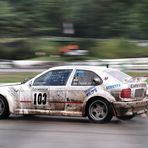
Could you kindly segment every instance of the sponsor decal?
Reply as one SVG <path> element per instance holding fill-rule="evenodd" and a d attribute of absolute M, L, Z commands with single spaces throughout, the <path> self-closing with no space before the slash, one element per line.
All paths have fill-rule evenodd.
<path fill-rule="evenodd" d="M 114 89 L 122 86 L 119 84 L 115 84 L 113 85 L 106 86 L 107 91 L 108 90 L 110 89 Z"/>
<path fill-rule="evenodd" d="M 95 93 L 96 92 L 97 92 L 96 86 L 95 88 L 94 86 L 84 91 L 87 97 L 88 96 L 89 96 Z"/>
<path fill-rule="evenodd" d="M 131 84 L 131 88 L 141 87 L 145 87 L 148 86 L 144 83 L 141 83 L 139 84 Z"/>
<path fill-rule="evenodd" d="M 33 95 L 34 105 L 46 105 L 47 101 L 47 93 L 34 93 Z"/>
<path fill-rule="evenodd" d="M 47 88 L 33 88 L 32 92 L 33 91 L 47 91 L 49 89 Z"/>
<path fill-rule="evenodd" d="M 14 89 L 16 88 L 10 87 L 9 90 L 10 94 L 16 98 L 18 95 L 19 90 Z"/>

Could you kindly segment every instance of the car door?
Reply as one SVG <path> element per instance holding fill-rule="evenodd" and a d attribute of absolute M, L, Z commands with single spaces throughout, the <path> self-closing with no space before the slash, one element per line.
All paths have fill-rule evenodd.
<path fill-rule="evenodd" d="M 39 109 L 59 110 L 63 110 L 65 109 L 66 91 L 66 84 L 69 77 L 72 71 L 72 69 L 58 69 L 54 70 L 51 70 L 37 78 L 35 80 L 32 87 L 32 99 L 34 104 L 34 108 Z"/>
<path fill-rule="evenodd" d="M 88 97 L 93 93 L 97 92 L 96 85 L 94 81 L 95 79 L 99 79 L 101 85 L 102 80 L 97 74 L 89 70 L 80 69 L 76 69 L 74 74 L 72 80 L 69 85 L 66 96 L 67 100 L 68 100 L 67 105 L 65 109 L 66 111 L 70 111 L 81 112 L 82 110 L 82 105 L 86 97 Z"/>
<path fill-rule="evenodd" d="M 19 100 L 18 107 L 16 108 L 23 109 L 48 109 L 48 105 L 49 91 L 49 86 L 44 86 L 42 82 L 38 82 L 37 84 L 37 82 L 40 77 L 36 79 L 35 80 L 33 85 L 31 85 L 27 83 L 23 84 L 20 89 L 19 94 Z"/>
<path fill-rule="evenodd" d="M 64 69 L 60 70 L 54 70 L 52 73 L 52 77 L 50 79 L 50 91 L 49 102 L 50 110 L 62 111 L 65 110 L 65 105 L 67 100 L 66 98 L 67 86 L 67 82 L 69 78 L 72 71 L 72 69 Z"/>
<path fill-rule="evenodd" d="M 49 72 L 44 73 L 33 80 L 33 82 L 31 88 L 31 93 L 32 105 L 32 109 L 47 109 L 47 110 L 49 109 L 49 105 L 50 91 L 50 85 L 48 81 L 48 80 L 51 76 L 52 75 L 52 71 L 47 71 Z"/>

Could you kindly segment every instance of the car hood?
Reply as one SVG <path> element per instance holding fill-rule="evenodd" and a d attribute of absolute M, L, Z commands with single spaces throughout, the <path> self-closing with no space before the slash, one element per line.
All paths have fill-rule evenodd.
<path fill-rule="evenodd" d="M 10 95 L 14 97 L 15 99 L 19 94 L 20 89 L 21 91 L 22 86 L 20 82 L 16 83 L 6 83 L 0 84 L 0 93 L 3 95 Z"/>

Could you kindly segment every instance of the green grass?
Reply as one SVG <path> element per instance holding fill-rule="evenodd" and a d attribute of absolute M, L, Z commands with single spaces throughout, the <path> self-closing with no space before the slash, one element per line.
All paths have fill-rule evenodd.
<path fill-rule="evenodd" d="M 145 73 L 141 72 L 128 72 L 128 74 L 134 77 L 141 77 L 148 76 L 148 72 L 143 72 Z"/>
<path fill-rule="evenodd" d="M 0 76 L 0 83 L 6 83 L 17 82 L 21 82 L 25 80 L 26 78 L 30 78 L 33 77 L 39 73 L 35 72 L 15 72 L 13 73 L 1 73 Z"/>

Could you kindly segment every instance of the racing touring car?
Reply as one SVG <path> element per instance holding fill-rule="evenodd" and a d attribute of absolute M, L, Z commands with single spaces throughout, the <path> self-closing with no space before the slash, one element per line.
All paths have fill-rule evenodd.
<path fill-rule="evenodd" d="M 56 67 L 53 67 L 45 71 L 24 83 L 19 83 L 10 85 L 0 85 L 0 119 L 7 118 L 10 114 L 27 115 L 40 115 L 67 116 L 88 117 L 91 121 L 99 123 L 109 122 L 113 118 L 111 117 L 115 116 L 120 119 L 127 120 L 131 119 L 137 115 L 142 114 L 147 112 L 148 103 L 148 99 L 146 94 L 147 88 L 147 83 L 138 78 L 134 78 L 121 71 L 116 69 L 96 66 L 60 66 Z"/>

